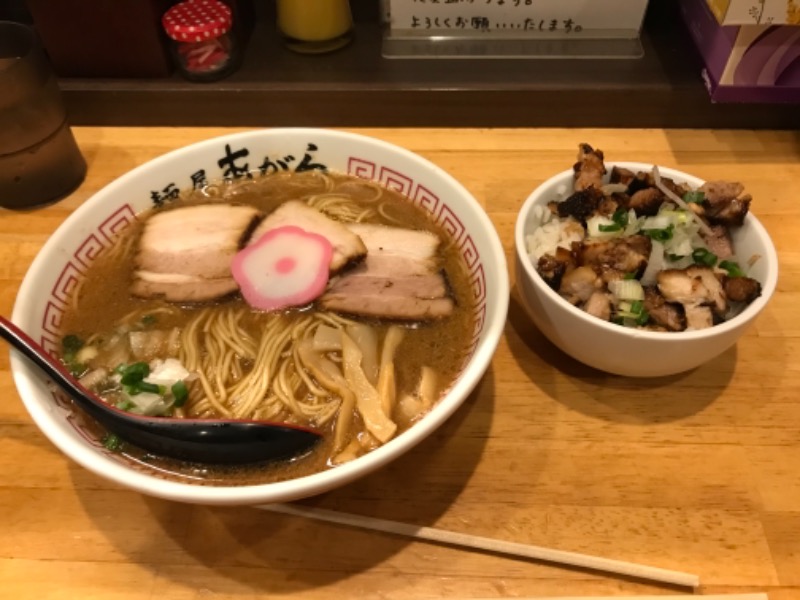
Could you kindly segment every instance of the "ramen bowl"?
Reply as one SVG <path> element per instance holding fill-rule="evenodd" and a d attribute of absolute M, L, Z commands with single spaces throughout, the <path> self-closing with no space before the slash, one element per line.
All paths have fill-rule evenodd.
<path fill-rule="evenodd" d="M 537 225 L 535 218 L 537 207 L 546 207 L 549 202 L 563 198 L 566 190 L 572 190 L 574 171 L 569 169 L 550 178 L 536 188 L 524 202 L 517 216 L 515 227 L 515 267 L 517 291 L 526 312 L 540 331 L 557 347 L 576 360 L 596 369 L 613 374 L 634 377 L 653 377 L 673 375 L 694 369 L 716 357 L 736 343 L 766 307 L 776 288 L 778 264 L 775 248 L 765 228 L 753 214 L 747 214 L 743 227 L 732 229 L 733 247 L 741 262 L 754 261 L 747 274 L 761 283 L 763 292 L 739 314 L 725 322 L 706 329 L 674 332 L 659 332 L 621 326 L 598 318 L 571 304 L 550 287 L 539 274 L 529 256 L 526 240 Z M 659 165 L 660 174 L 695 189 L 705 182 L 698 177 Z M 635 172 L 652 170 L 653 165 L 633 162 L 605 162 L 608 172 L 615 165 Z M 754 198 L 753 205 L 758 211 L 758 198 Z"/>
<path fill-rule="evenodd" d="M 59 354 L 62 332 L 60 328 L 73 291 L 85 280 L 87 269 L 134 222 L 136 215 L 172 198 L 178 190 L 190 188 L 201 178 L 210 181 L 246 176 L 247 172 L 322 169 L 375 181 L 401 193 L 445 230 L 463 258 L 474 303 L 474 326 L 469 336 L 468 358 L 437 404 L 420 420 L 382 446 L 347 463 L 315 474 L 273 483 L 240 484 L 194 483 L 166 478 L 105 447 L 96 434 L 59 395 L 52 392 L 45 378 L 18 354 L 12 352 L 11 365 L 16 386 L 28 412 L 41 431 L 64 454 L 95 474 L 144 494 L 184 502 L 213 505 L 243 505 L 287 501 L 315 495 L 342 486 L 376 470 L 415 446 L 443 424 L 462 404 L 487 370 L 503 329 L 508 306 L 509 284 L 503 249 L 490 220 L 472 195 L 451 176 L 425 159 L 409 151 L 377 139 L 331 130 L 291 128 L 244 132 L 208 140 L 175 150 L 128 172 L 92 196 L 62 223 L 38 254 L 22 282 L 11 319 L 52 354 Z"/>

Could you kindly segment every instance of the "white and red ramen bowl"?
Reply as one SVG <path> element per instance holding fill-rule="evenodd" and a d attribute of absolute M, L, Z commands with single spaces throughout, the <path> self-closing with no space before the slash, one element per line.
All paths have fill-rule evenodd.
<path fill-rule="evenodd" d="M 652 377 L 673 375 L 694 369 L 718 356 L 737 342 L 767 305 L 776 288 L 778 269 L 777 253 L 767 231 L 753 214 L 748 214 L 742 227 L 731 232 L 736 255 L 744 260 L 758 257 L 747 274 L 762 283 L 762 294 L 735 317 L 721 324 L 702 330 L 675 332 L 654 332 L 624 327 L 599 319 L 572 305 L 546 284 L 528 255 L 526 239 L 536 225 L 534 209 L 561 198 L 573 185 L 573 169 L 555 175 L 537 187 L 525 201 L 518 214 L 515 226 L 515 259 L 516 287 L 524 308 L 538 329 L 556 346 L 576 360 L 602 371 L 618 375 L 634 377 Z M 661 175 L 697 188 L 705 182 L 695 176 L 659 165 Z M 608 172 L 614 165 L 635 171 L 651 171 L 654 165 L 634 162 L 605 162 Z M 753 207 L 757 213 L 759 200 L 755 197 Z"/>
<path fill-rule="evenodd" d="M 316 474 L 282 482 L 240 486 L 199 485 L 164 479 L 134 466 L 124 457 L 105 448 L 52 392 L 42 374 L 16 353 L 12 353 L 11 364 L 16 386 L 31 417 L 44 434 L 69 457 L 96 474 L 141 493 L 172 500 L 212 505 L 241 505 L 288 501 L 318 494 L 346 484 L 387 464 L 430 435 L 458 409 L 487 370 L 502 332 L 508 308 L 509 284 L 503 248 L 493 225 L 475 198 L 455 179 L 429 161 L 409 151 L 374 138 L 330 130 L 290 128 L 237 133 L 184 147 L 148 162 L 117 179 L 90 198 L 61 225 L 36 257 L 19 291 L 11 319 L 53 354 L 59 348 L 59 325 L 72 290 L 79 285 L 90 263 L 132 222 L 134 216 L 203 178 L 213 181 L 248 170 L 300 169 L 322 164 L 330 170 L 374 180 L 403 193 L 451 234 L 468 266 L 476 305 L 475 326 L 471 337 L 469 361 L 439 403 L 414 426 L 376 450 L 341 466 Z"/>

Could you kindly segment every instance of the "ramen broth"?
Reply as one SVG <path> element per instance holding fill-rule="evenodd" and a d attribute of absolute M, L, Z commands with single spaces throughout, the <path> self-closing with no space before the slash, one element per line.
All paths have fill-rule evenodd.
<path fill-rule="evenodd" d="M 83 340 L 86 345 L 102 343 L 133 330 L 184 330 L 198 315 L 230 310 L 238 315 L 236 324 L 256 340 L 267 319 L 278 318 L 249 307 L 238 293 L 207 303 L 169 303 L 160 298 L 143 299 L 130 294 L 138 243 L 149 216 L 190 206 L 221 203 L 254 206 L 267 215 L 287 201 L 300 199 L 339 221 L 358 221 L 433 233 L 440 239 L 437 261 L 444 274 L 454 307 L 450 316 L 421 322 L 403 322 L 334 314 L 318 315 L 337 323 L 368 323 L 382 344 L 390 327 L 402 327 L 403 335 L 394 356 L 397 397 L 417 394 L 423 367 L 436 373 L 437 396 L 445 392 L 463 367 L 474 330 L 474 297 L 464 260 L 448 235 L 423 211 L 398 192 L 342 174 L 312 172 L 270 175 L 262 178 L 217 183 L 201 190 L 187 191 L 171 203 L 140 215 L 115 244 L 92 264 L 64 315 L 62 333 Z M 356 424 L 349 437 L 364 436 L 363 422 L 358 414 L 329 416 L 321 424 L 286 410 L 281 413 L 287 422 L 315 427 L 323 432 L 323 439 L 307 456 L 265 464 L 231 467 L 188 464 L 147 454 L 124 442 L 118 450 L 141 467 L 169 478 L 205 483 L 247 484 L 271 482 L 295 478 L 334 467 L 333 456 L 342 449 L 334 447 L 334 431 L 337 419 L 353 419 Z M 184 416 L 225 417 L 207 409 L 195 415 L 191 411 L 205 391 L 196 380 L 189 384 L 189 402 L 166 419 Z M 316 305 L 282 310 L 278 316 L 287 320 L 312 319 L 320 310 Z M 312 395 L 300 376 L 292 375 L 299 391 L 297 400 L 304 401 Z M 241 380 L 255 361 L 240 360 L 236 379 Z M 397 436 L 419 419 L 420 415 L 408 421 L 397 419 Z M 363 454 L 377 447 L 366 442 Z M 304 373 L 316 385 L 313 374 Z M 208 349 L 199 349 L 200 354 L 208 354 Z M 264 418 L 262 412 L 251 418 Z M 281 356 L 291 354 L 288 348 Z"/>

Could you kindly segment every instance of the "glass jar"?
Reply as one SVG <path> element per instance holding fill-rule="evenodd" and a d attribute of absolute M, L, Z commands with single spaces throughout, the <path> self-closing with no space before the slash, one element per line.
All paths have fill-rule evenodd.
<path fill-rule="evenodd" d="M 171 51 L 177 67 L 185 78 L 192 81 L 214 81 L 228 76 L 238 68 L 241 52 L 238 41 L 233 32 L 233 20 L 231 8 L 220 0 L 186 0 L 170 8 L 163 16 L 162 23 L 171 43 Z"/>
<path fill-rule="evenodd" d="M 277 9 L 278 27 L 289 49 L 303 53 L 323 53 L 338 49 L 348 44 L 353 38 L 353 23 L 349 0 L 277 0 Z"/>

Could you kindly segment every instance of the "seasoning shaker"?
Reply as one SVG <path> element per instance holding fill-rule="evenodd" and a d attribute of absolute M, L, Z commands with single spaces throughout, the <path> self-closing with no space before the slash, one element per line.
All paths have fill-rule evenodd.
<path fill-rule="evenodd" d="M 170 49 L 176 65 L 182 76 L 191 81 L 206 82 L 218 80 L 228 76 L 236 70 L 240 63 L 242 50 L 233 28 L 233 17 L 231 8 L 219 0 L 186 0 L 173 6 L 163 15 L 162 24 L 170 40 Z"/>

